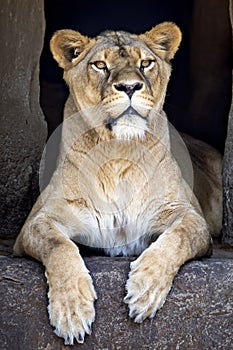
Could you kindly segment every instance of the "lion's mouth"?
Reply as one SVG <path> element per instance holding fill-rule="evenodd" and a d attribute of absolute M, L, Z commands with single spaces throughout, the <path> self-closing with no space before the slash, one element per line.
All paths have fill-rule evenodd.
<path fill-rule="evenodd" d="M 104 123 L 107 129 L 112 130 L 112 127 L 116 125 L 120 118 L 121 119 L 123 117 L 133 118 L 134 117 L 139 117 L 145 120 L 145 117 L 144 117 L 139 113 L 131 106 L 129 106 L 126 110 L 122 112 L 119 116 L 115 118 L 109 117 L 104 121 Z"/>

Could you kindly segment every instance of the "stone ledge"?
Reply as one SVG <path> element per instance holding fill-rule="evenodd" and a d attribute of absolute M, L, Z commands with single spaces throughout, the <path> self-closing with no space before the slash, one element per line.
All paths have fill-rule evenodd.
<path fill-rule="evenodd" d="M 1 302 L 0 325 L 0 349 L 5 350 L 57 350 L 69 348 L 87 350 L 129 350 L 133 349 L 148 350 L 185 350 L 189 349 L 202 350 L 232 350 L 233 300 L 233 260 L 216 258 L 199 260 L 190 262 L 183 266 L 174 281 L 173 287 L 164 306 L 153 320 L 147 320 L 142 324 L 138 325 L 127 317 L 128 312 L 127 307 L 122 301 L 125 293 L 124 287 L 129 269 L 130 258 L 88 257 L 85 261 L 93 277 L 98 295 L 98 299 L 96 303 L 96 319 L 91 336 L 87 336 L 84 345 L 76 344 L 72 347 L 64 346 L 62 339 L 56 337 L 49 323 L 47 313 L 47 288 L 43 266 L 37 262 L 31 260 L 7 257 L 0 257 L 0 298 Z"/>

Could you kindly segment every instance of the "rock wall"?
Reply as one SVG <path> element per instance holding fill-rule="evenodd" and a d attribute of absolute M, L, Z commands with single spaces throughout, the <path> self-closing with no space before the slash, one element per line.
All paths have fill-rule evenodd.
<path fill-rule="evenodd" d="M 3 3 L 0 10 L 0 44 L 1 48 L 0 63 L 0 97 L 1 101 L 0 120 L 0 169 L 1 173 L 0 182 L 0 206 L 1 210 L 0 221 L 0 238 L 6 238 L 15 237 L 27 215 L 37 195 L 38 177 L 38 167 L 46 136 L 46 127 L 39 103 L 39 59 L 43 44 L 45 23 L 44 19 L 43 0 L 8 0 Z"/>
<path fill-rule="evenodd" d="M 233 147 L 233 97 L 230 111 L 228 125 L 228 130 L 225 148 L 224 158 L 223 175 L 223 228 L 222 232 L 223 236 L 222 239 L 223 243 L 233 246 L 233 151 L 232 153 Z M 233 33 L 233 0 L 230 0 L 230 16 L 232 28 L 232 35 Z M 233 95 L 233 84 L 232 86 L 232 97 Z M 233 39 L 232 42 L 233 45 Z"/>

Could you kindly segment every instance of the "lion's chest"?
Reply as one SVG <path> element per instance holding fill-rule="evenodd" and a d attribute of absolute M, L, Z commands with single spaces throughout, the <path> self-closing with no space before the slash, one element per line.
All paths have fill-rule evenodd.
<path fill-rule="evenodd" d="M 81 186 L 82 199 L 85 199 L 86 207 L 75 213 L 81 223 L 81 234 L 77 238 L 80 243 L 97 248 L 103 248 L 108 254 L 115 255 L 125 255 L 140 254 L 148 245 L 152 235 L 157 229 L 155 222 L 155 218 L 159 216 L 161 206 L 164 204 L 165 197 L 163 181 L 163 177 L 156 175 L 157 179 L 154 178 L 157 171 L 152 164 L 141 164 L 131 159 L 123 159 L 119 158 L 104 163 L 97 167 L 93 176 L 84 177 Z"/>
<path fill-rule="evenodd" d="M 162 208 L 170 199 L 171 189 L 171 182 L 174 182 L 174 177 L 167 173 L 167 161 L 163 151 L 155 148 L 153 143 L 148 145 L 136 142 L 124 143 L 109 139 L 108 142 L 99 144 L 84 154 L 76 151 L 69 159 L 68 165 L 63 173 L 65 186 L 63 188 L 66 198 L 73 203 L 70 207 L 72 212 L 72 238 L 75 230 L 76 240 L 80 243 L 97 248 L 104 248 L 109 254 L 116 255 L 139 254 L 149 243 L 153 234 L 159 233 L 163 229 L 160 217 Z M 77 167 L 72 166 L 77 159 L 77 154 L 81 155 Z"/>

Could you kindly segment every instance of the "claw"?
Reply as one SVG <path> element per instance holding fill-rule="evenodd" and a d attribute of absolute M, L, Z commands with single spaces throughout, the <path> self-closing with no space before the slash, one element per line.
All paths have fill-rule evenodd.
<path fill-rule="evenodd" d="M 128 296 L 127 294 L 123 300 L 126 304 L 127 303 L 132 299 L 133 295 L 134 294 L 129 294 Z"/>
<path fill-rule="evenodd" d="M 150 319 L 154 318 L 157 312 L 157 309 L 153 311 L 149 317 Z"/>
<path fill-rule="evenodd" d="M 78 343 L 84 343 L 84 336 L 80 333 L 79 332 L 78 337 L 76 337 Z"/>
<path fill-rule="evenodd" d="M 129 317 L 134 318 L 137 313 L 137 308 L 132 308 L 134 309 L 130 310 L 129 315 Z"/>
<path fill-rule="evenodd" d="M 73 336 L 69 337 L 71 336 L 66 336 L 68 337 L 64 337 L 64 344 L 67 345 L 73 345 Z"/>
<path fill-rule="evenodd" d="M 145 319 L 147 317 L 143 317 L 141 312 L 140 314 L 135 317 L 134 322 L 137 323 L 142 323 Z"/>
<path fill-rule="evenodd" d="M 89 335 L 91 335 L 92 331 L 91 327 L 92 329 L 91 324 L 88 324 L 87 326 L 86 333 Z"/>

